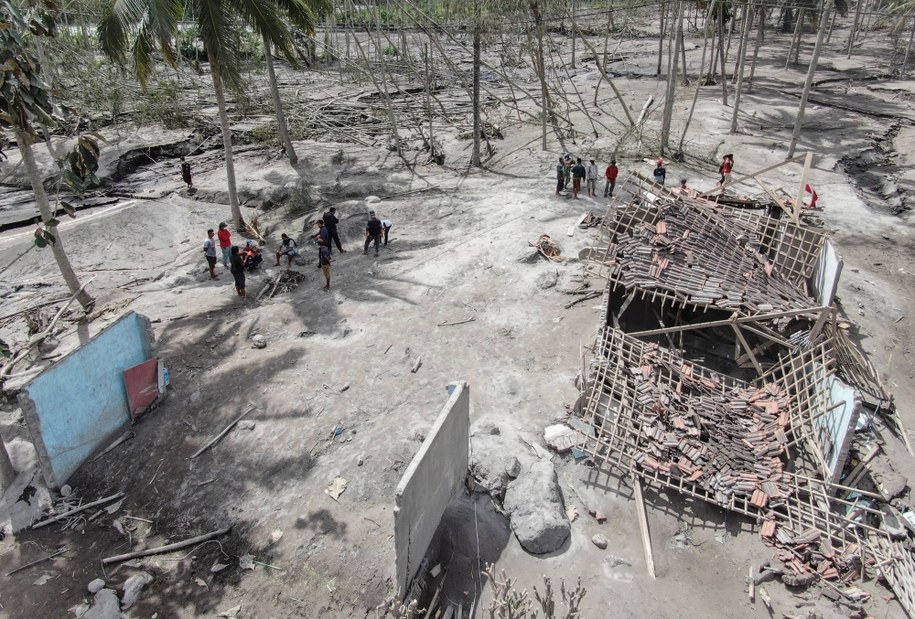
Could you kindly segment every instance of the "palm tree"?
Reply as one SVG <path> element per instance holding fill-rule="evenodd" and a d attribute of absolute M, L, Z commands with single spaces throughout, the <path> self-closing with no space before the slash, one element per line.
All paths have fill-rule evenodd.
<path fill-rule="evenodd" d="M 313 32 L 319 14 L 332 6 L 330 0 L 187 0 L 187 11 L 194 19 L 208 59 L 216 96 L 225 151 L 228 191 L 232 216 L 239 228 L 245 225 L 239 206 L 236 187 L 231 135 L 224 94 L 225 87 L 240 91 L 243 86 L 237 40 L 240 23 L 250 27 L 263 38 L 280 132 L 285 128 L 279 95 L 272 66 L 271 46 L 289 60 L 294 63 L 293 41 L 286 19 L 308 32 Z M 174 40 L 179 22 L 184 15 L 185 3 L 180 0 L 108 0 L 97 32 L 103 53 L 125 66 L 130 56 L 139 79 L 144 86 L 154 64 L 153 54 L 158 50 L 171 65 L 175 64 Z M 283 141 L 291 159 L 295 157 L 287 131 Z"/>

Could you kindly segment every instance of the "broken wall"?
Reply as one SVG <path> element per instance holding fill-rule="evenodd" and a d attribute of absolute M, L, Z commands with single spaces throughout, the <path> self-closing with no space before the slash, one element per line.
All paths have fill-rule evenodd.
<path fill-rule="evenodd" d="M 469 386 L 465 381 L 448 385 L 450 396 L 423 443 L 406 470 L 395 492 L 395 561 L 399 594 L 403 597 L 410 583 L 416 574 L 445 511 L 466 477 L 469 464 Z"/>
<path fill-rule="evenodd" d="M 130 311 L 81 346 L 45 370 L 21 390 L 18 397 L 33 441 L 46 482 L 52 487 L 60 487 L 97 448 L 130 423 L 127 395 L 123 377 L 123 371 L 152 357 L 152 336 L 148 318 Z"/>
<path fill-rule="evenodd" d="M 827 240 L 823 245 L 813 273 L 810 280 L 811 289 L 817 301 L 820 306 L 828 306 L 832 305 L 844 263 L 832 241 Z"/>

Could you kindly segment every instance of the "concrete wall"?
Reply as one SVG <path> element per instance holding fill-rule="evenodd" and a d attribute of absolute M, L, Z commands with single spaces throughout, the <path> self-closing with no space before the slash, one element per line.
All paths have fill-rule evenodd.
<path fill-rule="evenodd" d="M 422 445 L 406 470 L 395 492 L 395 559 L 399 594 L 404 596 L 422 561 L 446 508 L 459 489 L 467 474 L 469 462 L 469 386 L 465 382 L 449 384 L 448 389 L 450 396 Z"/>
<path fill-rule="evenodd" d="M 60 487 L 79 466 L 101 445 L 130 422 L 123 371 L 152 357 L 152 337 L 148 318 L 129 312 L 89 341 L 44 371 L 19 392 L 19 398 L 46 482 L 52 487 Z"/>
<path fill-rule="evenodd" d="M 834 408 L 829 413 L 814 420 L 815 431 L 830 473 L 829 481 L 836 483 L 840 481 L 861 410 L 861 398 L 856 389 L 834 376 L 830 376 L 827 380 L 828 397 L 827 408 Z"/>
<path fill-rule="evenodd" d="M 835 246 L 830 240 L 826 240 L 823 246 L 810 281 L 811 289 L 815 298 L 820 306 L 828 306 L 832 304 L 844 263 Z"/>

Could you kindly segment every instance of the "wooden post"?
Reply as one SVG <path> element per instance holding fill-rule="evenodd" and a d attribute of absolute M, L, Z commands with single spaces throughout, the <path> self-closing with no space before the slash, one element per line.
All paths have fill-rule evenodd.
<path fill-rule="evenodd" d="M 651 544 L 650 534 L 640 480 L 637 476 L 633 476 L 636 506 L 646 563 L 649 575 L 654 580 L 656 577 Z"/>

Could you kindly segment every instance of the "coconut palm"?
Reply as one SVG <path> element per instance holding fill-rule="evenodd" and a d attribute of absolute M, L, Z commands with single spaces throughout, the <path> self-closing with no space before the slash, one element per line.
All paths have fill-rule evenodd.
<path fill-rule="evenodd" d="M 333 6 L 330 0 L 188 0 L 187 4 L 179 0 L 108 0 L 99 25 L 98 34 L 103 53 L 125 66 L 131 60 L 140 82 L 144 85 L 153 67 L 155 51 L 160 51 L 168 63 L 175 65 L 174 39 L 179 23 L 186 11 L 194 20 L 208 59 L 218 107 L 225 152 L 229 199 L 233 218 L 238 226 L 244 225 L 237 197 L 231 136 L 223 88 L 242 89 L 238 35 L 242 27 L 249 27 L 263 38 L 278 122 L 289 157 L 295 158 L 285 127 L 269 46 L 294 63 L 292 34 L 285 20 L 312 34 L 320 14 Z"/>

